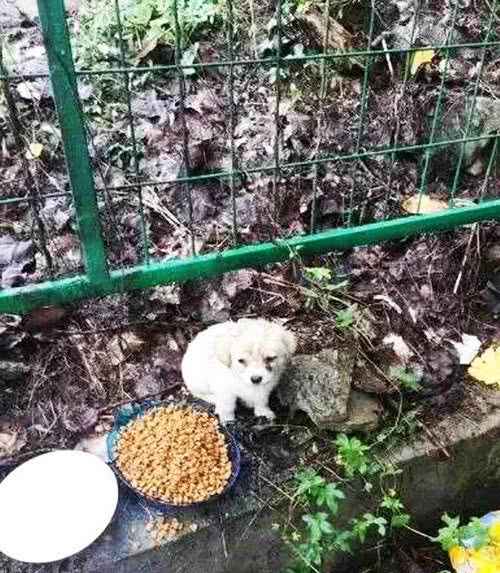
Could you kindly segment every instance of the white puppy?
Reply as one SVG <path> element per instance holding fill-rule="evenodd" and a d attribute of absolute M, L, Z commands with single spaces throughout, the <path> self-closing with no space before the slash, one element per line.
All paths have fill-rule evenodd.
<path fill-rule="evenodd" d="M 275 416 L 269 406 L 269 398 L 272 391 L 277 385 L 289 359 L 296 350 L 296 337 L 280 325 L 261 319 L 242 319 L 237 322 L 227 322 L 212 326 L 198 334 L 189 345 L 182 361 L 182 373 L 185 384 L 194 396 L 214 404 L 221 422 L 226 423 L 234 420 L 236 402 L 238 398 L 254 410 L 255 416 L 263 416 L 272 420 Z"/>

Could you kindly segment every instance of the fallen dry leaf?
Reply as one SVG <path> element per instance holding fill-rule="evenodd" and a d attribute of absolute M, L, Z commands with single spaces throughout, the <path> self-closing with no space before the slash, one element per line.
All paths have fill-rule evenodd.
<path fill-rule="evenodd" d="M 477 355 L 481 346 L 481 342 L 476 335 L 462 334 L 462 342 L 450 341 L 450 342 L 454 347 L 459 357 L 460 364 L 465 365 L 469 365 Z"/>
<path fill-rule="evenodd" d="M 389 333 L 383 340 L 383 344 L 391 346 L 395 353 L 402 362 L 405 365 L 413 355 L 413 351 L 409 347 L 402 337 L 393 333 Z"/>
<path fill-rule="evenodd" d="M 94 408 L 81 403 L 80 405 L 71 406 L 67 411 L 62 412 L 61 420 L 62 424 L 67 431 L 76 433 L 80 433 L 88 431 L 92 428 L 94 428 L 98 421 L 98 411 Z"/>
<path fill-rule="evenodd" d="M 19 426 L 17 422 L 6 420 L 0 424 L 0 459 L 3 458 L 12 456 L 19 452 L 27 443 L 26 434 L 26 430 Z"/>
<path fill-rule="evenodd" d="M 485 352 L 473 360 L 468 370 L 469 375 L 473 377 L 474 379 L 487 385 L 500 387 L 500 346 L 490 346 Z"/>
<path fill-rule="evenodd" d="M 125 332 L 113 336 L 107 345 L 106 349 L 109 357 L 110 362 L 114 367 L 125 361 L 129 355 L 141 348 L 144 343 L 144 341 L 131 332 Z"/>
<path fill-rule="evenodd" d="M 352 35 L 338 22 L 334 18 L 329 17 L 328 29 L 327 48 L 332 49 L 346 50 L 352 48 Z M 320 10 L 316 7 L 310 6 L 306 12 L 298 13 L 298 17 L 306 21 L 314 27 L 321 38 L 323 40 L 326 34 L 326 19 Z"/>
<path fill-rule="evenodd" d="M 411 59 L 410 71 L 411 75 L 415 75 L 421 66 L 431 62 L 434 57 L 435 53 L 433 49 L 429 48 L 425 48 L 413 52 Z"/>
<path fill-rule="evenodd" d="M 29 146 L 28 150 L 26 152 L 26 158 L 30 160 L 40 158 L 42 154 L 44 148 L 42 144 L 38 143 L 31 143 Z"/>
<path fill-rule="evenodd" d="M 172 284 L 156 287 L 154 288 L 150 297 L 151 300 L 160 302 L 161 304 L 168 305 L 179 305 L 181 301 L 181 288 L 179 284 Z"/>
<path fill-rule="evenodd" d="M 68 309 L 54 306 L 52 307 L 43 307 L 30 312 L 23 317 L 23 326 L 27 328 L 32 328 L 36 329 L 45 328 L 49 328 L 60 323 L 69 313 Z"/>
<path fill-rule="evenodd" d="M 15 328 L 19 326 L 23 318 L 17 315 L 5 314 L 0 314 L 0 334 L 2 334 L 6 331 L 11 328 Z"/>
<path fill-rule="evenodd" d="M 427 195 L 415 195 L 403 202 L 402 206 L 405 211 L 411 214 L 427 214 L 447 209 L 448 205 L 445 201 L 433 198 Z"/>
<path fill-rule="evenodd" d="M 377 300 L 383 301 L 385 302 L 399 314 L 401 315 L 402 314 L 402 310 L 401 308 L 393 299 L 386 295 L 375 295 L 372 299 Z"/>
<path fill-rule="evenodd" d="M 82 438 L 76 445 L 74 449 L 79 450 L 93 454 L 97 456 L 107 463 L 110 461 L 108 456 L 107 443 L 107 434 L 101 435 L 94 434 L 89 436 Z"/>

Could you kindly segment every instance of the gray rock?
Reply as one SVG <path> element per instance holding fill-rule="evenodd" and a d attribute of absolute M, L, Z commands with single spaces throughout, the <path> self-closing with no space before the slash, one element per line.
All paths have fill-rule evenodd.
<path fill-rule="evenodd" d="M 362 392 L 352 390 L 352 382 L 355 359 L 355 352 L 347 345 L 340 348 L 324 350 L 316 355 L 299 355 L 294 357 L 278 389 L 277 395 L 280 402 L 289 408 L 292 414 L 300 411 L 308 415 L 315 425 L 322 429 L 340 431 L 349 431 L 370 430 L 376 428 L 382 408 L 378 400 Z"/>
<path fill-rule="evenodd" d="M 424 46 L 438 45 L 446 45 L 451 27 L 451 22 L 446 22 L 437 18 L 433 15 L 427 14 L 421 14 L 415 24 L 414 17 L 406 20 L 404 11 L 403 17 L 392 30 L 393 44 L 394 48 L 401 49 L 406 49 L 416 44 Z M 463 36 L 458 30 L 454 30 L 451 40 L 451 44 L 463 42 L 465 40 Z"/>
<path fill-rule="evenodd" d="M 365 361 L 359 360 L 356 364 L 353 376 L 353 388 L 371 394 L 381 395 L 394 393 L 397 389 L 396 385 L 391 383 L 386 379 L 374 372 Z"/>
<path fill-rule="evenodd" d="M 375 397 L 360 391 L 352 390 L 349 401 L 347 416 L 346 420 L 335 424 L 332 430 L 348 432 L 353 431 L 365 431 L 367 432 L 375 430 L 378 426 L 383 409 L 379 400 Z"/>
<path fill-rule="evenodd" d="M 471 114 L 472 101 L 468 102 L 467 109 L 467 116 L 471 115 L 472 118 L 468 137 L 488 135 L 494 134 L 500 131 L 500 101 L 490 97 L 476 97 L 475 111 Z M 478 175 L 484 172 L 488 157 L 484 152 L 490 145 L 492 140 L 485 139 L 465 143 L 465 155 L 464 160 L 467 171 L 472 175 Z M 465 125 L 469 118 L 466 117 Z"/>
<path fill-rule="evenodd" d="M 278 390 L 279 400 L 285 405 L 289 407 L 292 413 L 299 411 L 305 412 L 315 424 L 321 427 L 327 427 L 334 423 L 345 420 L 347 416 L 348 401 L 351 389 L 352 372 L 354 364 L 354 356 L 351 352 L 335 349 L 327 349 L 316 355 L 299 355 L 293 358 L 290 366 Z"/>
<path fill-rule="evenodd" d="M 474 108 L 472 108 L 474 98 L 449 97 L 446 110 L 438 132 L 435 140 L 450 140 L 463 138 L 468 127 L 467 137 L 471 138 L 492 135 L 500 130 L 500 102 L 490 97 L 480 96 L 476 98 Z M 462 168 L 472 175 L 477 176 L 484 172 L 489 161 L 492 150 L 492 138 L 466 142 L 463 149 L 463 157 Z M 449 172 L 453 174 L 458 160 L 462 153 L 462 144 L 440 146 L 433 154 L 431 167 L 435 172 L 444 173 Z"/>

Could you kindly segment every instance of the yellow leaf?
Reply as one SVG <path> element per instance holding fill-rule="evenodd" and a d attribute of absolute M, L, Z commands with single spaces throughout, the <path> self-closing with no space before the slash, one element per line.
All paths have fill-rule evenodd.
<path fill-rule="evenodd" d="M 496 356 L 495 349 L 491 347 L 484 352 L 484 353 L 481 357 L 485 364 L 489 367 L 490 367 L 494 368 L 496 364 Z"/>
<path fill-rule="evenodd" d="M 411 64 L 410 71 L 411 75 L 415 75 L 419 68 L 423 65 L 431 62 L 434 57 L 435 53 L 433 49 L 429 48 L 414 51 L 411 57 Z"/>
<path fill-rule="evenodd" d="M 29 150 L 27 151 L 26 156 L 29 159 L 39 159 L 43 151 L 43 145 L 39 143 L 31 143 L 29 146 Z"/>
<path fill-rule="evenodd" d="M 496 521 L 494 522 L 493 522 L 489 529 L 489 535 L 492 540 L 496 541 L 500 540 L 500 522 Z"/>
<path fill-rule="evenodd" d="M 468 374 L 477 381 L 489 386 L 496 386 L 500 388 L 500 347 L 490 346 L 487 350 L 473 360 L 468 370 Z"/>
<path fill-rule="evenodd" d="M 415 195 L 404 201 L 402 206 L 405 211 L 412 214 L 427 214 L 443 210 L 448 208 L 447 202 L 437 199 L 435 199 L 427 195 Z"/>

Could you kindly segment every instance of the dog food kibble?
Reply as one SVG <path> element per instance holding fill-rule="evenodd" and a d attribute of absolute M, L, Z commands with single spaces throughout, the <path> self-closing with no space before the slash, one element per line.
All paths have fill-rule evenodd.
<path fill-rule="evenodd" d="M 186 533 L 197 531 L 197 525 L 194 523 L 186 523 L 178 521 L 176 518 L 158 517 L 147 523 L 146 528 L 155 542 L 160 542 L 164 540 L 171 540 Z"/>
<path fill-rule="evenodd" d="M 118 467 L 133 487 L 147 495 L 172 504 L 186 504 L 203 501 L 214 495 L 222 492 L 231 474 L 232 467 L 230 462 L 224 435 L 220 432 L 216 419 L 207 413 L 194 410 L 188 407 L 168 406 L 161 406 L 130 422 L 121 432 L 116 446 Z"/>

